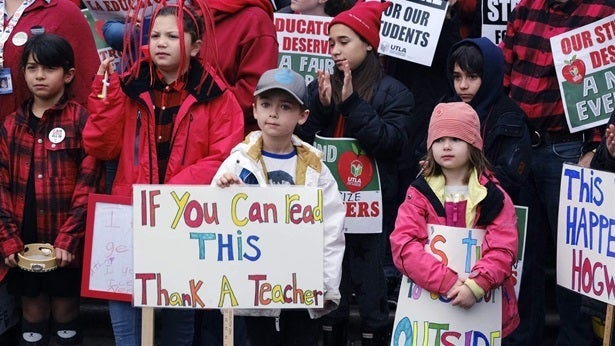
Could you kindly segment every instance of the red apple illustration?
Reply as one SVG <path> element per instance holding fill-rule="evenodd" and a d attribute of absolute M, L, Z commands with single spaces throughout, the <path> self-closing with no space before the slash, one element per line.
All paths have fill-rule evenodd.
<path fill-rule="evenodd" d="M 372 162 L 362 149 L 359 149 L 353 142 L 352 147 L 352 151 L 346 151 L 342 153 L 338 161 L 337 166 L 342 183 L 346 186 L 347 190 L 354 193 L 363 189 L 372 180 L 374 169 Z"/>
<path fill-rule="evenodd" d="M 567 64 L 562 68 L 562 73 L 565 79 L 569 82 L 575 84 L 579 84 L 583 81 L 586 71 L 586 67 L 583 61 L 579 59 L 576 59 L 576 55 L 569 60 L 563 60 Z"/>

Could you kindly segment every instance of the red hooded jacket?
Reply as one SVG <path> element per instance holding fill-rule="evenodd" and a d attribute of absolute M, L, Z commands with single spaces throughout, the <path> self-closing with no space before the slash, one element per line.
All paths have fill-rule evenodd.
<path fill-rule="evenodd" d="M 253 93 L 259 79 L 263 72 L 277 67 L 278 57 L 278 48 L 277 35 L 273 21 L 273 6 L 269 0 L 207 0 L 207 4 L 212 11 L 214 16 L 216 41 L 218 56 L 218 65 L 225 80 L 235 95 L 244 113 L 245 134 L 258 129 L 252 114 Z"/>
<path fill-rule="evenodd" d="M 98 98 L 102 88 L 102 76 L 97 75 L 93 84 L 88 106 L 90 114 L 83 133 L 83 142 L 87 153 L 102 160 L 119 160 L 117 171 L 112 188 L 112 194 L 132 196 L 132 184 L 158 184 L 158 165 L 156 149 L 154 107 L 149 85 L 150 80 L 149 69 L 143 66 L 140 76 L 121 85 L 118 75 L 114 73 L 110 77 L 107 97 L 103 99 Z M 202 88 L 196 90 L 194 82 L 201 74 L 202 68 L 200 64 L 191 63 L 191 76 L 197 76 L 188 80 L 186 89 L 189 93 L 182 103 L 175 119 L 172 132 L 172 146 L 163 183 L 188 184 L 209 184 L 223 161 L 229 154 L 232 148 L 243 139 L 243 120 L 240 108 L 233 94 L 229 92 L 219 78 L 210 72 Z"/>
<path fill-rule="evenodd" d="M 30 96 L 24 77 L 19 65 L 24 45 L 15 45 L 13 38 L 18 33 L 24 33 L 30 38 L 34 29 L 42 28 L 45 33 L 52 33 L 63 37 L 70 43 L 74 51 L 75 59 L 75 77 L 72 83 L 70 91 L 72 95 L 71 99 L 85 106 L 92 81 L 100 63 L 94 39 L 88 23 L 79 9 L 69 0 L 38 0 L 26 9 L 6 41 L 4 48 L 4 67 L 11 69 L 13 93 L 0 95 L 0 120 L 4 119 L 7 115 L 17 110 Z"/>

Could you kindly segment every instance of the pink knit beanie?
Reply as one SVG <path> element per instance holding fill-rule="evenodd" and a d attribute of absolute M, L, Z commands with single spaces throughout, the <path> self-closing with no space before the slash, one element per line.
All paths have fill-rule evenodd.
<path fill-rule="evenodd" d="M 365 40 L 376 50 L 378 49 L 380 39 L 379 35 L 382 13 L 393 3 L 389 2 L 369 1 L 370 2 L 357 1 L 355 5 L 351 8 L 338 14 L 330 23 L 329 28 L 336 24 L 343 24 L 349 27 Z"/>
<path fill-rule="evenodd" d="M 458 138 L 479 149 L 482 150 L 483 146 L 483 141 L 480 131 L 480 122 L 477 114 L 471 106 L 464 102 L 453 102 L 451 103 L 441 103 L 436 106 L 431 116 L 429 125 L 427 141 L 427 148 L 430 149 L 434 141 L 443 137 L 453 137 Z"/>

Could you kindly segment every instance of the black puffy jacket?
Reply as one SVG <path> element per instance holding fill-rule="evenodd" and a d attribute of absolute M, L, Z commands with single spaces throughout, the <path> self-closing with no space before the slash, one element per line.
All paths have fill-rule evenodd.
<path fill-rule="evenodd" d="M 397 200 L 400 189 L 404 189 L 408 186 L 400 186 L 399 179 L 400 164 L 410 159 L 414 153 L 409 147 L 409 137 L 414 136 L 416 118 L 413 116 L 414 100 L 411 92 L 401 83 L 392 77 L 384 75 L 380 83 L 374 86 L 374 92 L 371 102 L 364 101 L 356 92 L 341 104 L 333 104 L 325 108 L 320 102 L 318 92 L 318 80 L 314 81 L 308 85 L 308 96 L 306 104 L 310 110 L 310 114 L 306 123 L 296 129 L 296 133 L 300 138 L 309 143 L 313 142 L 316 132 L 325 137 L 333 137 L 340 116 L 345 117 L 344 128 L 344 137 L 354 138 L 358 140 L 364 150 L 377 162 L 381 180 L 383 203 L 383 221 L 385 230 L 393 226 L 398 205 Z"/>

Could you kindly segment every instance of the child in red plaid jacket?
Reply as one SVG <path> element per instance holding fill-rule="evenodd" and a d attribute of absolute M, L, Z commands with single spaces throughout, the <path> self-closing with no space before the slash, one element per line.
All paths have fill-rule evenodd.
<path fill-rule="evenodd" d="M 61 345 L 79 345 L 82 337 L 78 322 L 82 255 L 88 194 L 98 190 L 102 170 L 98 161 L 85 153 L 82 145 L 81 132 L 88 116 L 86 108 L 68 99 L 70 85 L 75 76 L 74 54 L 70 44 L 58 35 L 40 34 L 32 37 L 25 45 L 21 61 L 24 77 L 32 97 L 6 119 L 0 129 L 0 252 L 6 265 L 13 268 L 7 278 L 9 292 L 22 297 L 22 331 L 20 338 L 20 345 L 46 345 L 49 338 L 49 317 L 53 316 L 53 328 L 57 343 Z M 19 254 L 29 243 L 48 243 L 53 245 L 57 269 L 43 272 L 31 272 L 17 268 Z"/>

